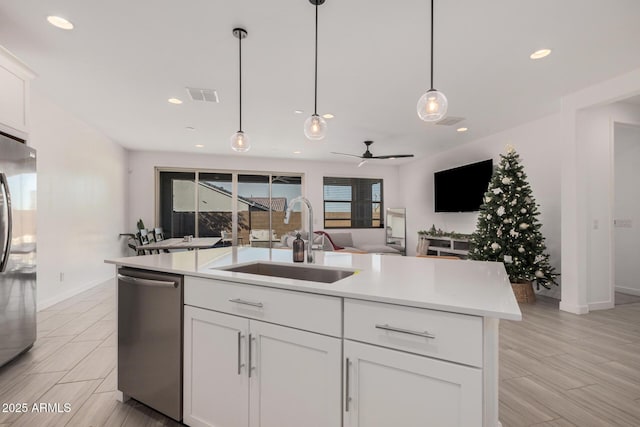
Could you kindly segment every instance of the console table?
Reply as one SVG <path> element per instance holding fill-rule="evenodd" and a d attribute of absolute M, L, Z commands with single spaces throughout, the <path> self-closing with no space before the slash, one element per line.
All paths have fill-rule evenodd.
<path fill-rule="evenodd" d="M 429 240 L 427 255 L 446 256 L 455 256 L 465 260 L 468 256 L 469 248 L 469 240 L 462 238 L 453 238 L 442 236 L 432 236 L 426 235 L 425 238 Z"/>

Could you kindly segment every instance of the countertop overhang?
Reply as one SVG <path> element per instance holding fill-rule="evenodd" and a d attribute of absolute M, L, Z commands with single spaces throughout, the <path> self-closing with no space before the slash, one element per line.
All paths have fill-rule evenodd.
<path fill-rule="evenodd" d="M 291 250 L 241 247 L 221 248 L 109 259 L 104 262 L 121 266 L 257 285 L 290 290 L 387 303 L 510 320 L 521 320 L 522 316 L 507 275 L 502 263 L 366 254 L 331 252 L 316 252 L 316 262 L 304 266 L 357 270 L 356 274 L 332 283 L 323 283 L 226 271 L 221 268 L 258 261 L 293 264 Z"/>

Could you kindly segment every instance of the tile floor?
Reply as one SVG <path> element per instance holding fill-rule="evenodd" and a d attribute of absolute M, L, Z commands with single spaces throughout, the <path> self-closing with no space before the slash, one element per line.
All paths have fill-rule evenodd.
<path fill-rule="evenodd" d="M 557 300 L 542 297 L 534 305 L 522 306 L 523 322 L 501 321 L 500 376 L 500 417 L 504 427 L 537 426 L 543 427 L 640 426 L 640 298 L 624 298 L 625 303 L 613 309 L 578 316 L 558 311 Z M 122 404 L 115 400 L 115 367 L 116 357 L 115 318 L 115 282 L 110 281 L 40 312 L 38 319 L 38 339 L 33 349 L 20 358 L 0 369 L 0 403 L 25 402 L 31 407 L 34 403 L 60 403 L 60 413 L 34 413 L 0 412 L 0 427 L 35 426 L 78 426 L 82 427 L 121 426 L 175 426 L 179 424 L 144 406 L 133 401 Z M 68 401 L 71 405 L 70 412 L 64 412 L 62 405 Z"/>

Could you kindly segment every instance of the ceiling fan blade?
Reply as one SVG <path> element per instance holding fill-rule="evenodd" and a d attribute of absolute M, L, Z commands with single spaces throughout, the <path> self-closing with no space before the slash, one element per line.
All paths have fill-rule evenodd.
<path fill-rule="evenodd" d="M 346 153 L 334 152 L 330 152 L 331 154 L 335 154 L 349 156 L 353 157 L 362 158 L 360 155 L 355 155 Z"/>
<path fill-rule="evenodd" d="M 372 158 L 377 159 L 390 159 L 403 158 L 407 158 L 414 157 L 414 155 L 412 154 L 400 154 L 396 155 L 391 155 L 379 156 L 375 156 Z"/>

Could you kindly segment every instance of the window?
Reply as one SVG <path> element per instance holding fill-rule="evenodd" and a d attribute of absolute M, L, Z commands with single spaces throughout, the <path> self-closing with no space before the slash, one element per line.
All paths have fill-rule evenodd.
<path fill-rule="evenodd" d="M 330 177 L 324 177 L 324 228 L 379 228 L 383 227 L 381 216 L 383 200 L 382 190 L 383 186 L 383 179 Z"/>
<path fill-rule="evenodd" d="M 247 244 L 270 247 L 280 242 L 281 236 L 302 226 L 300 206 L 295 207 L 288 224 L 284 224 L 284 216 L 290 200 L 302 194 L 302 176 L 297 174 L 245 173 L 226 171 L 169 170 L 157 168 L 159 191 L 157 218 L 164 231 L 166 237 L 181 237 L 187 235 L 193 235 L 197 237 L 223 237 L 232 233 L 232 240 L 237 239 L 238 244 Z M 256 239 L 251 237 L 267 233 L 267 237 Z"/>

